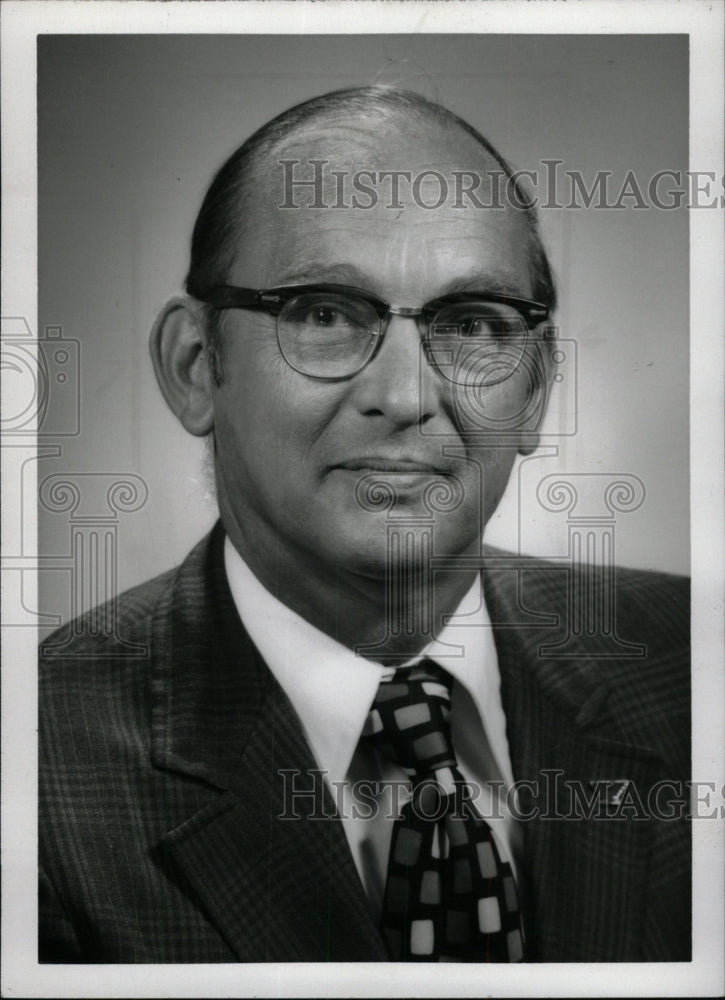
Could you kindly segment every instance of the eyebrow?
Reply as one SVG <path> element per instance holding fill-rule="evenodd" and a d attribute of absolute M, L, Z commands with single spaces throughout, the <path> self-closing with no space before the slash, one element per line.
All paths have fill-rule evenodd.
<path fill-rule="evenodd" d="M 342 262 L 333 264 L 307 266 L 282 273 L 279 285 L 315 283 L 341 283 L 372 291 L 373 282 L 370 276 L 352 264 Z M 503 273 L 495 274 L 485 274 L 481 273 L 458 277 L 452 280 L 436 298 L 459 292 L 472 291 L 523 298 L 529 298 L 513 277 Z"/>
<path fill-rule="evenodd" d="M 280 284 L 323 283 L 327 282 L 348 284 L 363 288 L 367 288 L 372 283 L 370 277 L 354 265 L 345 263 L 338 263 L 325 265 L 312 265 L 283 273 Z"/>
<path fill-rule="evenodd" d="M 523 298 L 527 298 L 518 282 L 511 277 L 504 275 L 484 275 L 463 276 L 453 280 L 447 287 L 447 291 L 442 294 L 452 294 L 457 292 L 474 291 Z"/>

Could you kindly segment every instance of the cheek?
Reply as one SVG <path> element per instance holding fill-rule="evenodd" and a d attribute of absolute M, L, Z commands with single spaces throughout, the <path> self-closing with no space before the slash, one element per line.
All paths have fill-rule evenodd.
<path fill-rule="evenodd" d="M 541 381 L 538 370 L 522 363 L 520 370 L 504 381 L 490 386 L 482 387 L 462 385 L 455 387 L 452 398 L 455 421 L 462 436 L 473 445 L 477 443 L 495 445 L 504 437 L 510 439 L 519 431 L 529 428 L 536 423 L 539 415 Z"/>
<path fill-rule="evenodd" d="M 300 467 L 307 462 L 311 449 L 334 418 L 340 403 L 340 389 L 330 384 L 316 382 L 300 375 L 290 368 L 278 352 L 265 345 L 265 349 L 251 353 L 243 370 L 237 369 L 237 375 L 228 374 L 218 394 L 215 409 L 218 436 L 233 444 L 237 459 L 256 466 L 264 475 L 284 478 L 300 474 Z"/>

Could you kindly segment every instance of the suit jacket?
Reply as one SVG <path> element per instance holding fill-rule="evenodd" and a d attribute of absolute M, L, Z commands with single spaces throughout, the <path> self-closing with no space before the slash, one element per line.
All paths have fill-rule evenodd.
<path fill-rule="evenodd" d="M 279 770 L 299 769 L 298 790 L 315 764 L 294 710 L 248 637 L 233 604 L 223 565 L 223 533 L 219 524 L 178 568 L 120 596 L 113 626 L 102 633 L 92 612 L 56 633 L 42 648 L 40 698 L 40 959 L 51 962 L 378 961 L 388 958 L 328 793 L 295 799 L 299 819 L 281 820 L 291 803 Z M 689 774 L 688 597 L 685 579 L 620 569 L 616 578 L 617 620 L 604 637 L 577 635 L 566 608 L 593 579 L 564 566 L 491 551 L 484 577 L 487 603 L 494 627 L 514 777 L 521 782 L 524 846 L 522 876 L 529 959 L 544 961 L 687 960 L 690 956 L 690 827 L 676 801 Z M 624 642 L 645 644 L 647 654 L 634 657 Z"/>

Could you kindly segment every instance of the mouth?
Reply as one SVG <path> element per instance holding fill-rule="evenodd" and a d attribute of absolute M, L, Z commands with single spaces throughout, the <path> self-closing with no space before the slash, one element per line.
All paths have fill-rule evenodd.
<path fill-rule="evenodd" d="M 331 471 L 340 470 L 374 473 L 378 472 L 389 474 L 419 474 L 433 476 L 451 476 L 451 471 L 432 463 L 411 458 L 389 458 L 377 456 L 365 456 L 346 460 L 331 466 Z"/>

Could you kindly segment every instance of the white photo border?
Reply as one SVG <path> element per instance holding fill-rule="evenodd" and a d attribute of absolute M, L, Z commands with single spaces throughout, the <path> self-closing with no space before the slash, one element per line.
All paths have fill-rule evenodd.
<path fill-rule="evenodd" d="M 4 996 L 61 997 L 317 996 L 442 995 L 473 996 L 647 996 L 720 995 L 723 991 L 723 812 L 719 821 L 693 823 L 694 857 L 693 959 L 692 963 L 566 964 L 486 967 L 485 978 L 460 965 L 409 966 L 394 964 L 164 965 L 50 966 L 36 963 L 36 846 L 36 629 L 3 629 L 2 773 L 2 989 Z M 514 34 L 689 34 L 690 43 L 690 170 L 719 171 L 723 162 L 723 6 L 690 0 L 639 0 L 623 5 L 613 0 L 585 0 L 581 2 L 502 0 L 438 3 L 433 0 L 337 0 L 186 2 L 43 2 L 11 0 L 2 4 L 2 63 L 3 195 L 2 290 L 3 316 L 25 316 L 32 331 L 37 329 L 36 40 L 38 34 L 326 33 L 471 32 Z M 724 268 L 722 210 L 690 212 L 691 282 L 691 509 L 693 586 L 693 780 L 714 781 L 718 792 L 723 788 L 722 734 L 724 705 L 722 616 L 723 606 L 723 288 Z M 4 515 L 3 550 L 17 551 L 12 535 L 21 519 L 26 538 L 36 538 L 36 508 L 14 509 L 20 498 L 4 479 L 9 464 L 3 454 Z M 34 607 L 32 591 L 25 598 Z"/>

